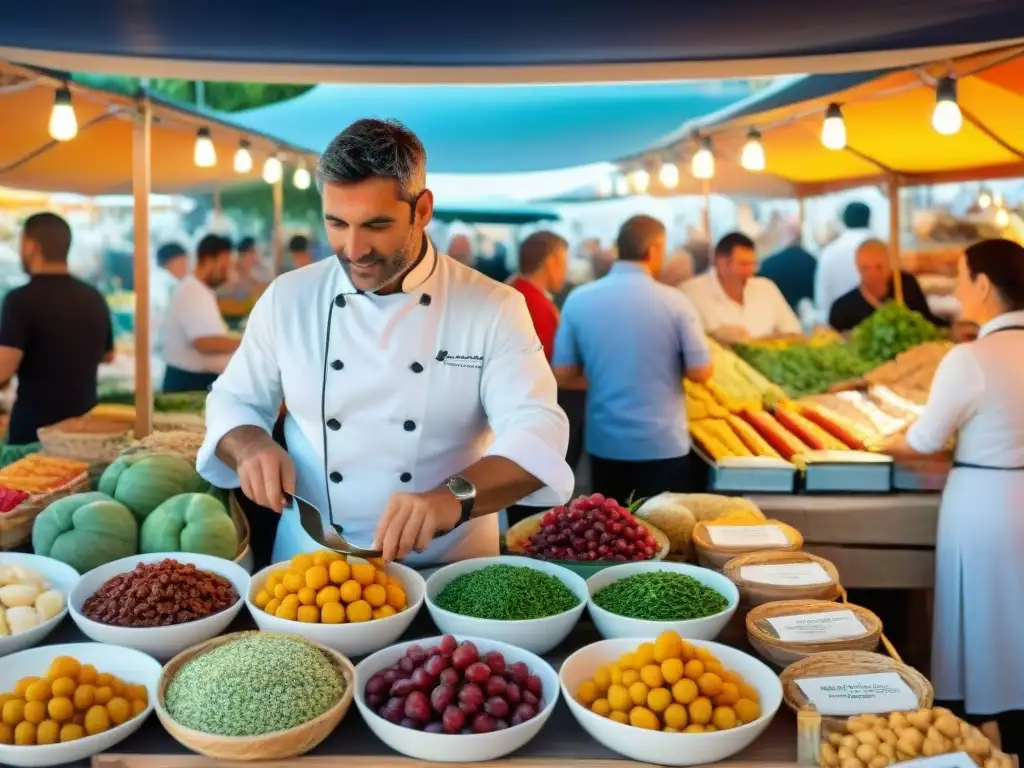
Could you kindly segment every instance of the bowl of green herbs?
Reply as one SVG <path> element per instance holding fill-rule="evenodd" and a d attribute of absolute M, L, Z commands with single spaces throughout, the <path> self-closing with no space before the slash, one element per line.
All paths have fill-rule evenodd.
<path fill-rule="evenodd" d="M 588 609 L 598 631 L 605 638 L 654 637 L 666 630 L 673 630 L 686 639 L 714 640 L 731 619 L 738 606 L 739 592 L 734 583 L 722 574 L 707 568 L 680 562 L 660 561 L 627 563 L 604 569 L 587 580 L 589 596 Z"/>
<path fill-rule="evenodd" d="M 466 560 L 441 568 L 427 579 L 425 600 L 428 611 L 436 626 L 445 634 L 480 637 L 508 643 L 540 655 L 548 652 L 560 644 L 573 629 L 587 604 L 589 594 L 586 583 L 581 577 L 561 566 L 531 558 L 512 556 L 499 556 Z"/>

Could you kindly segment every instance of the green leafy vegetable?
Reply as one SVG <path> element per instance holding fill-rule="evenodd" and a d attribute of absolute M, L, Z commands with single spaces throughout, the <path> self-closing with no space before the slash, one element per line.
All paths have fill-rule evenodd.
<path fill-rule="evenodd" d="M 614 614 L 638 619 L 656 621 L 677 621 L 708 617 L 728 608 L 728 600 L 717 591 L 688 575 L 666 571 L 651 571 L 630 576 L 615 582 L 599 591 L 593 598 L 596 605 Z"/>
<path fill-rule="evenodd" d="M 525 620 L 543 618 L 565 612 L 579 605 L 581 601 L 564 583 L 555 577 L 530 567 L 495 564 L 458 576 L 443 588 L 434 601 L 438 607 L 456 614 L 482 619 L 503 620 Z"/>
<path fill-rule="evenodd" d="M 861 358 L 850 345 L 839 342 L 822 344 L 793 344 L 784 348 L 770 348 L 754 345 L 737 345 L 734 350 L 741 358 L 766 377 L 783 388 L 792 398 L 827 392 L 832 386 L 840 382 L 858 378 L 875 367 L 874 363 Z"/>
<path fill-rule="evenodd" d="M 888 361 L 910 348 L 920 344 L 942 338 L 942 332 L 921 314 L 895 302 L 887 302 L 854 329 L 851 335 L 851 344 L 859 356 L 876 364 Z"/>

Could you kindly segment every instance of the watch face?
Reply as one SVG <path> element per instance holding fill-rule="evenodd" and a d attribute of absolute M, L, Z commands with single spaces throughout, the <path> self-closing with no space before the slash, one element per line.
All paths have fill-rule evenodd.
<path fill-rule="evenodd" d="M 475 495 L 475 487 L 469 481 L 461 477 L 457 476 L 449 479 L 447 485 L 450 491 L 458 498 L 467 498 Z"/>

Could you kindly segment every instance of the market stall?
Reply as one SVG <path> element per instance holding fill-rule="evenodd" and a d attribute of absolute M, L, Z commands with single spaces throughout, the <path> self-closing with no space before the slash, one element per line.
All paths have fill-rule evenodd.
<path fill-rule="evenodd" d="M 878 674 L 895 686 L 907 709 L 931 706 L 931 686 L 901 660 L 872 611 L 846 602 L 844 568 L 805 550 L 816 535 L 812 517 L 778 520 L 771 496 L 757 502 L 725 496 L 664 494 L 628 508 L 592 496 L 524 520 L 506 534 L 507 557 L 470 560 L 423 573 L 320 551 L 257 571 L 245 555 L 248 532 L 235 504 L 217 490 L 199 487 L 192 464 L 201 432 L 159 432 L 91 468 L 72 459 L 29 457 L 0 470 L 0 486 L 26 489 L 14 515 L 31 523 L 31 554 L 0 553 L 0 653 L 22 661 L 0 667 L 0 761 L 21 766 L 31 750 L 71 749 L 38 764 L 90 765 L 115 766 L 214 765 L 216 757 L 271 758 L 279 765 L 315 765 L 331 758 L 398 766 L 450 760 L 454 749 L 481 750 L 473 764 L 496 765 L 510 753 L 518 765 L 628 765 L 647 763 L 748 766 L 833 765 L 828 747 L 835 721 L 816 680 L 839 675 L 850 685 L 872 685 Z M 290 737 L 212 735 L 247 728 L 252 705 L 277 716 L 278 704 L 235 690 L 230 707 L 206 670 L 210 664 L 255 664 L 255 647 L 282 635 L 299 636 L 335 667 L 349 693 Z M 246 667 L 258 686 L 300 684 L 304 699 L 316 700 L 320 684 L 305 671 L 300 683 L 285 683 L 291 660 Z M 209 582 L 198 602 L 169 586 L 163 595 L 174 607 L 162 610 L 146 590 L 180 579 Z M 998 753 L 967 730 L 941 747 L 984 750 L 980 765 L 1004 766 Z M 440 733 L 457 720 L 478 742 Z M 459 707 L 435 700 L 449 684 Z M 398 695 L 405 704 L 393 720 L 389 708 Z M 103 445 L 104 437 L 85 435 L 79 443 Z M 92 419 L 118 418 L 115 405 Z"/>

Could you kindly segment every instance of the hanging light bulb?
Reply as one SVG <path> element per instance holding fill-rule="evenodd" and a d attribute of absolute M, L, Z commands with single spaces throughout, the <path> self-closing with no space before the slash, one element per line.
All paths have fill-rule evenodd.
<path fill-rule="evenodd" d="M 610 197 L 614 191 L 614 183 L 611 176 L 606 176 L 600 180 L 597 186 L 597 195 L 600 197 Z"/>
<path fill-rule="evenodd" d="M 951 77 L 943 77 L 938 82 L 936 89 L 936 101 L 932 115 L 932 126 L 941 135 L 954 135 L 962 128 L 962 114 L 957 101 L 957 90 L 956 81 Z"/>
<path fill-rule="evenodd" d="M 764 170 L 766 166 L 766 159 L 765 152 L 760 133 L 756 129 L 751 128 L 748 134 L 747 140 L 742 150 L 741 159 L 741 164 L 744 169 L 754 172 L 759 172 Z"/>
<path fill-rule="evenodd" d="M 667 189 L 674 189 L 678 186 L 680 178 L 679 167 L 677 163 L 671 162 L 664 162 L 659 171 L 659 180 L 662 186 Z"/>
<path fill-rule="evenodd" d="M 628 179 L 630 188 L 637 194 L 642 194 L 647 191 L 650 181 L 650 174 L 644 168 L 638 168 L 631 172 Z"/>
<path fill-rule="evenodd" d="M 1010 222 L 1010 217 L 1008 211 L 1004 208 L 1000 208 L 996 211 L 994 219 L 995 224 L 1001 228 L 1004 228 L 1008 226 Z"/>
<path fill-rule="evenodd" d="M 311 184 L 311 175 L 304 165 L 300 164 L 295 170 L 293 176 L 293 184 L 296 189 L 301 190 L 305 190 L 309 188 Z"/>
<path fill-rule="evenodd" d="M 715 174 L 715 161 L 712 149 L 711 137 L 704 137 L 701 141 L 701 146 L 692 158 L 691 169 L 692 175 L 698 179 L 705 180 L 713 178 Z"/>
<path fill-rule="evenodd" d="M 71 93 L 65 86 L 56 90 L 54 99 L 54 103 L 49 121 L 49 133 L 54 140 L 61 141 L 67 141 L 72 139 L 77 135 L 78 129 L 77 119 L 71 101 Z"/>
<path fill-rule="evenodd" d="M 822 144 L 829 150 L 837 151 L 845 148 L 847 140 L 845 123 L 840 106 L 833 102 L 828 106 L 822 127 L 821 136 Z"/>
<path fill-rule="evenodd" d="M 982 191 L 979 195 L 977 200 L 977 204 L 980 209 L 984 210 L 990 207 L 993 203 L 992 196 L 988 192 Z"/>
<path fill-rule="evenodd" d="M 253 168 L 253 160 L 250 151 L 250 145 L 249 141 L 242 139 L 234 157 L 234 169 L 237 173 L 244 174 L 251 172 Z"/>
<path fill-rule="evenodd" d="M 204 168 L 212 167 L 216 165 L 216 152 L 209 129 L 204 127 L 199 129 L 197 133 L 194 149 L 194 162 L 197 167 Z"/>
<path fill-rule="evenodd" d="M 625 176 L 620 175 L 615 178 L 615 194 L 619 196 L 624 196 L 628 195 L 630 191 L 629 187 L 629 183 Z"/>
<path fill-rule="evenodd" d="M 1004 208 L 1004 199 L 1002 193 L 996 192 L 992 197 L 992 202 L 995 207 L 1000 208 Z"/>
<path fill-rule="evenodd" d="M 275 184 L 282 179 L 283 173 L 283 168 L 280 160 L 275 155 L 267 158 L 264 164 L 262 174 L 264 181 L 268 184 Z"/>

